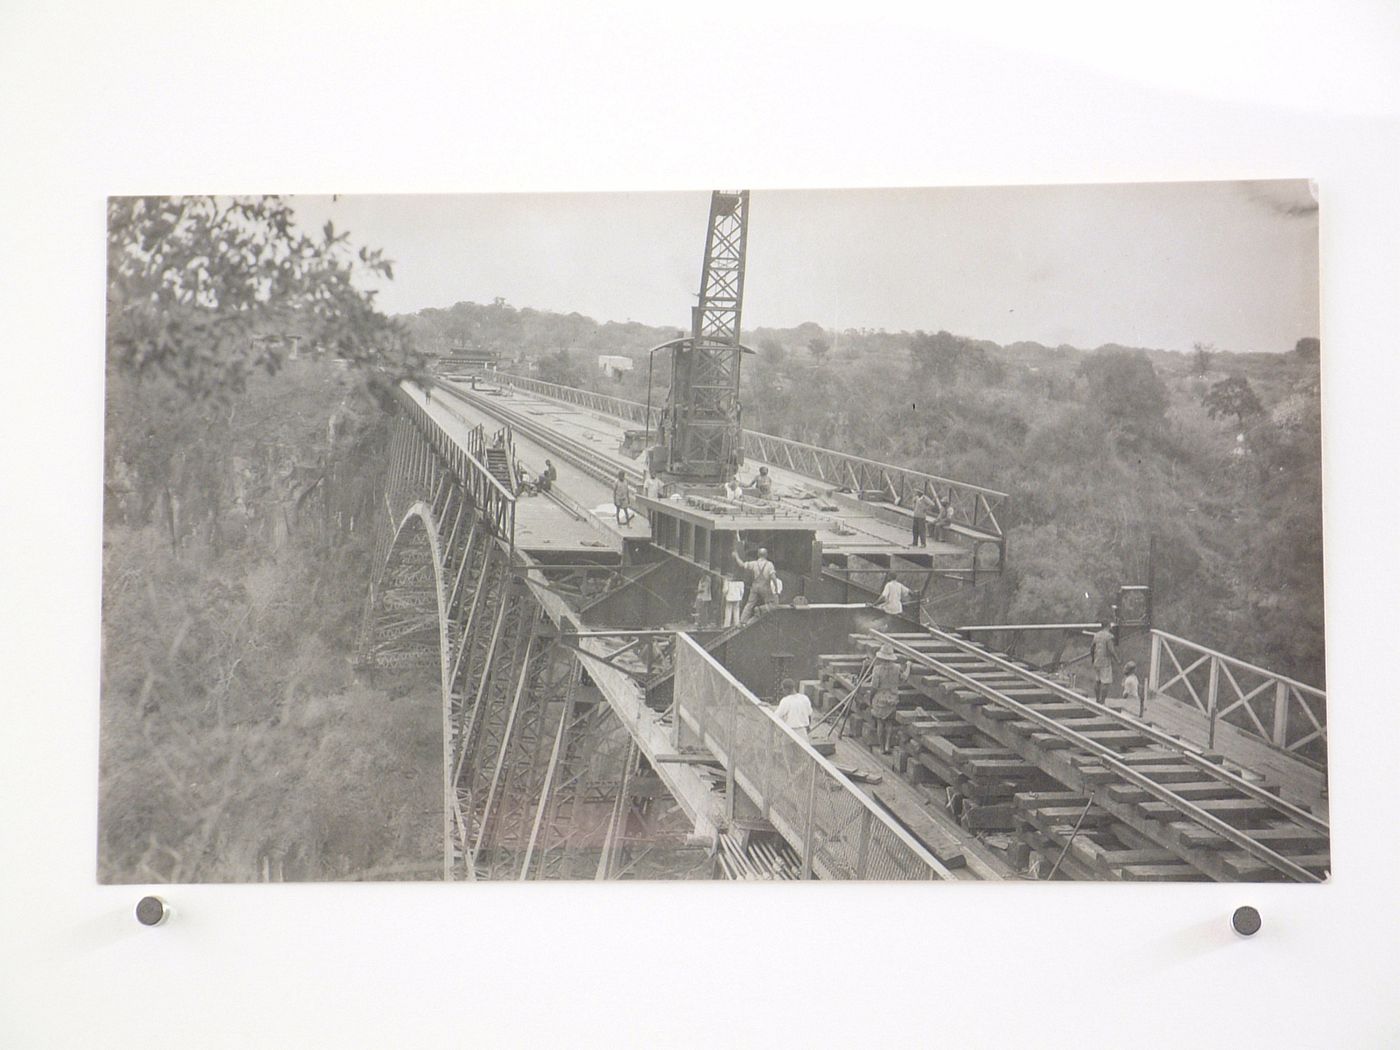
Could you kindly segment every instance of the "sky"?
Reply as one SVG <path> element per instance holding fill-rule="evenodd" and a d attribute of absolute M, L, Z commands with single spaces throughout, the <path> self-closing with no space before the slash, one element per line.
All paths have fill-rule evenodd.
<path fill-rule="evenodd" d="M 1291 180 L 923 189 L 755 190 L 751 192 L 743 327 L 792 327 L 809 320 L 836 329 L 938 330 L 1005 343 L 1026 340 L 1091 348 L 1107 343 L 1185 351 L 1200 341 L 1231 352 L 1289 351 L 1300 337 L 1318 336 L 1318 209 L 1307 181 Z M 356 244 L 380 248 L 395 262 L 395 279 L 377 284 L 380 308 L 392 314 L 502 297 L 513 306 L 685 328 L 698 289 L 710 192 L 293 197 L 297 219 L 314 230 L 329 219 Z"/>

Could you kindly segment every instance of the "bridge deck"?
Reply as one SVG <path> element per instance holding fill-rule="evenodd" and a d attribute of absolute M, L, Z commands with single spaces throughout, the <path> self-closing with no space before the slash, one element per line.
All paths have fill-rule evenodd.
<path fill-rule="evenodd" d="M 621 550 L 626 539 L 649 540 L 651 531 L 645 517 L 637 513 L 629 526 L 618 524 L 611 509 L 612 499 L 610 488 L 579 468 L 546 451 L 526 435 L 514 435 L 516 458 L 535 474 L 543 468 L 545 457 L 551 458 L 558 472 L 556 487 L 559 499 L 542 496 L 521 497 L 516 504 L 515 542 L 521 549 L 555 552 L 586 552 L 607 549 Z M 420 388 L 405 386 L 406 391 L 425 408 L 443 428 L 465 445 L 467 433 L 480 424 L 490 433 L 501 426 L 501 421 L 471 404 L 456 400 L 448 402 L 440 397 L 428 401 Z M 605 506 L 606 512 L 595 512 Z"/>
<path fill-rule="evenodd" d="M 956 544 L 931 541 L 927 547 L 912 547 L 908 529 L 879 519 L 873 512 L 846 505 L 831 511 L 820 511 L 817 500 L 799 498 L 802 494 L 823 492 L 830 486 L 794 472 L 770 466 L 777 496 L 797 510 L 823 517 L 830 523 L 818 529 L 817 536 L 825 551 L 835 554 L 932 555 L 966 562 L 968 549 Z M 619 450 L 626 431 L 633 427 L 629 422 L 507 386 L 497 395 L 503 408 L 526 416 L 547 427 L 560 438 L 616 465 L 617 469 L 639 470 L 639 462 Z M 517 455 L 532 471 L 542 468 L 546 452 L 520 434 L 516 434 Z M 454 404 L 452 409 L 492 429 L 501 423 L 479 407 Z M 579 476 L 592 483 L 592 491 L 584 484 L 577 491 L 600 495 L 599 503 L 612 501 L 610 494 L 597 482 L 578 471 Z M 576 482 L 571 478 L 566 481 L 562 465 L 553 457 L 560 472 L 560 486 L 572 493 Z M 639 535 L 650 536 L 643 523 L 634 522 Z M 745 480 L 757 470 L 751 465 L 740 472 Z M 466 385 L 446 383 L 467 390 Z M 838 530 L 837 521 L 848 531 Z"/>

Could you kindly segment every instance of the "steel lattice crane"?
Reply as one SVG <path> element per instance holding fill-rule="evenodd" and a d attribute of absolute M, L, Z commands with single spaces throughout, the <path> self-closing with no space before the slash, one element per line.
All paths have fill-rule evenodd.
<path fill-rule="evenodd" d="M 742 461 L 742 430 L 740 392 L 742 355 L 754 352 L 739 342 L 744 280 L 749 191 L 713 191 L 698 304 L 692 308 L 691 334 L 653 348 L 652 353 L 664 349 L 672 350 L 672 374 L 669 394 L 657 428 L 658 443 L 649 450 L 649 467 L 655 476 L 697 483 L 718 483 L 734 472 Z"/>

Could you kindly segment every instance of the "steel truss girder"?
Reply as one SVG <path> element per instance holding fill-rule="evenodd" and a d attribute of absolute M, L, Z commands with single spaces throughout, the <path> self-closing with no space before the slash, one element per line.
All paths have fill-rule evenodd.
<path fill-rule="evenodd" d="M 475 852 L 489 878 L 521 878 L 537 813 L 543 797 L 560 726 L 568 708 L 568 699 L 578 683 L 580 667 L 574 655 L 538 633 L 527 667 L 523 692 L 501 747 L 499 790 L 493 789 L 494 808 L 483 821 L 482 842 Z"/>
<path fill-rule="evenodd" d="M 608 702 L 575 689 L 561 719 L 553 774 L 536 813 L 537 830 L 533 834 L 534 841 L 525 878 L 549 880 L 591 878 L 595 874 L 596 854 L 604 840 L 623 785 L 623 770 L 633 742 Z"/>

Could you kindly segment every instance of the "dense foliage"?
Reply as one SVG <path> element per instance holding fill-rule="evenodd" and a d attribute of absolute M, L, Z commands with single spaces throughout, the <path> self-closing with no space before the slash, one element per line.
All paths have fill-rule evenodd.
<path fill-rule="evenodd" d="M 419 698 L 413 682 L 389 683 L 400 704 L 356 681 L 349 661 L 363 609 L 371 530 L 384 455 L 386 389 L 417 365 L 403 332 L 351 284 L 348 256 L 381 273 L 389 267 L 376 252 L 351 253 L 343 236 L 304 237 L 277 200 L 200 200 L 114 200 L 110 207 L 99 874 L 106 881 L 190 881 L 361 877 L 390 863 L 434 867 L 433 821 L 422 814 L 441 807 L 436 772 L 441 730 L 435 697 Z"/>

